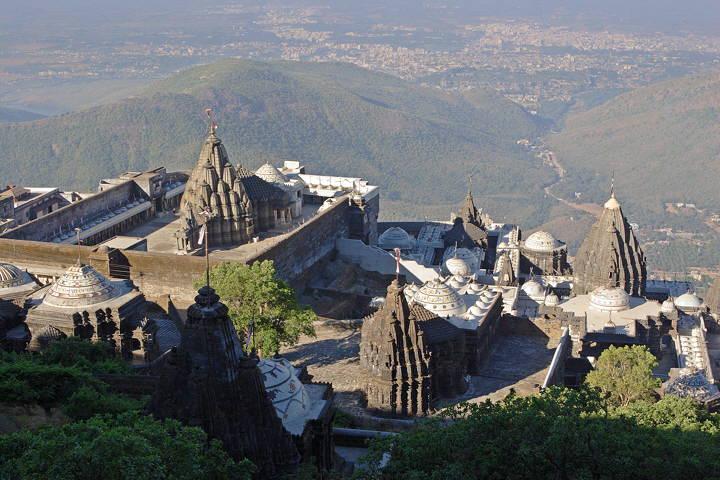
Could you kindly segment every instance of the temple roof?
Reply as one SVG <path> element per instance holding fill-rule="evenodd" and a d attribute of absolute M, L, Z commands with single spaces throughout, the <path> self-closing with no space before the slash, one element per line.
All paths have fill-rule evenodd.
<path fill-rule="evenodd" d="M 244 188 L 252 202 L 275 200 L 286 200 L 287 196 L 286 192 L 247 169 L 243 166 L 238 164 L 236 171 L 241 182 Z"/>

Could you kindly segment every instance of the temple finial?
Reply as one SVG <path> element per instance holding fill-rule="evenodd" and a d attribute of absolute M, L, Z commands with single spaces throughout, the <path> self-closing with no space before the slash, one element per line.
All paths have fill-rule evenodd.
<path fill-rule="evenodd" d="M 81 264 L 81 235 L 80 237 L 81 232 L 81 228 L 75 228 L 76 235 L 77 239 L 77 251 L 78 249 L 77 256 L 77 265 L 80 266 Z"/>
<path fill-rule="evenodd" d="M 213 110 L 210 108 L 206 108 L 205 111 L 209 121 L 208 132 L 210 134 L 214 134 L 217 129 L 217 125 L 214 114 Z"/>
<path fill-rule="evenodd" d="M 614 170 L 612 171 L 611 180 L 610 191 L 611 197 L 615 197 L 615 184 L 614 186 L 615 179 Z"/>
<path fill-rule="evenodd" d="M 468 176 L 468 192 L 469 196 L 471 194 L 472 186 L 472 179 L 473 175 L 471 172 Z"/>

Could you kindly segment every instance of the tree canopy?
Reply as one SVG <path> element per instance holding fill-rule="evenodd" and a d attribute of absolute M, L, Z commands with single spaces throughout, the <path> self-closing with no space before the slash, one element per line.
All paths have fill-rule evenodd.
<path fill-rule="evenodd" d="M 294 345 L 299 339 L 300 335 L 314 335 L 313 322 L 317 317 L 311 308 L 300 305 L 292 288 L 276 276 L 273 261 L 266 260 L 248 265 L 235 262 L 228 262 L 215 266 L 211 271 L 210 280 L 213 287 L 229 309 L 229 314 L 240 335 L 247 337 L 252 332 L 252 346 L 264 355 L 275 355 L 282 345 Z"/>
<path fill-rule="evenodd" d="M 656 403 L 637 403 L 629 407 L 611 407 L 598 391 L 587 388 L 574 390 L 552 387 L 535 396 L 525 397 L 509 396 L 499 403 L 465 404 L 454 407 L 441 418 L 425 421 L 416 429 L 394 437 L 374 441 L 367 459 L 370 468 L 356 475 L 357 479 L 369 480 L 392 479 L 466 480 L 471 479 L 677 479 L 715 477 L 720 469 L 720 416 L 709 414 L 691 401 L 668 397 Z M 384 454 L 387 461 L 383 469 L 379 467 Z"/>
<path fill-rule="evenodd" d="M 644 346 L 630 346 L 618 348 L 611 346 L 600 355 L 594 370 L 589 373 L 586 378 L 586 383 L 592 387 L 597 388 L 608 396 L 611 402 L 616 405 L 625 406 L 634 401 L 652 399 L 655 395 L 654 391 L 659 385 L 659 381 L 653 377 L 652 372 L 657 365 L 657 361 L 654 355 Z"/>
<path fill-rule="evenodd" d="M 100 478 L 107 480 L 119 480 L 129 478 L 136 480 L 151 479 L 181 480 L 210 479 L 250 479 L 253 466 L 248 460 L 237 463 L 229 457 L 218 440 L 209 441 L 201 428 L 183 426 L 176 420 L 157 421 L 150 417 L 134 412 L 115 416 L 97 416 L 85 421 L 70 423 L 61 427 L 45 427 L 35 431 L 24 431 L 0 437 L 0 478 L 10 478 L 22 480 L 43 478 L 54 479 L 92 480 Z"/>

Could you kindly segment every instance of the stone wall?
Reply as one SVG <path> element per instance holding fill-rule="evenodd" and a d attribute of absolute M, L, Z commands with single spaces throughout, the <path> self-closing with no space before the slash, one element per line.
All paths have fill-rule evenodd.
<path fill-rule="evenodd" d="M 349 216 L 351 208 L 346 197 L 341 197 L 336 204 L 288 234 L 265 249 L 260 251 L 254 258 L 249 259 L 247 263 L 265 260 L 273 260 L 279 277 L 297 286 L 306 283 L 308 274 L 314 266 L 327 257 L 334 253 L 336 240 L 340 238 L 347 238 L 349 234 Z"/>

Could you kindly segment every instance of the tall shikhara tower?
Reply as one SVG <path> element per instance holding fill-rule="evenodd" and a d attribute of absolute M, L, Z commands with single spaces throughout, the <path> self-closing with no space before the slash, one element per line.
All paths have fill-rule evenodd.
<path fill-rule="evenodd" d="M 381 410 L 394 415 L 426 415 L 430 407 L 431 389 L 429 374 L 430 355 L 424 341 L 424 335 L 418 325 L 415 312 L 411 311 L 401 286 L 395 279 L 388 287 L 386 301 L 382 308 L 372 316 L 365 319 L 362 327 L 360 351 L 360 365 L 367 375 L 365 389 L 369 408 Z"/>
<path fill-rule="evenodd" d="M 248 243 L 256 232 L 256 213 L 239 175 L 234 167 L 230 164 L 226 150 L 221 141 L 217 136 L 213 124 L 202 147 L 198 162 L 190 175 L 180 206 L 182 229 L 175 235 L 182 240 L 179 244 L 180 250 L 191 250 L 198 247 L 200 226 L 208 222 L 207 237 L 210 246 Z"/>
<path fill-rule="evenodd" d="M 645 256 L 633 231 L 623 213 L 620 205 L 613 192 L 610 198 L 604 205 L 604 209 L 599 219 L 594 225 L 579 249 L 573 265 L 574 275 L 574 283 L 573 292 L 577 295 L 587 294 L 599 287 L 618 286 L 633 296 L 644 296 L 647 274 Z"/>

